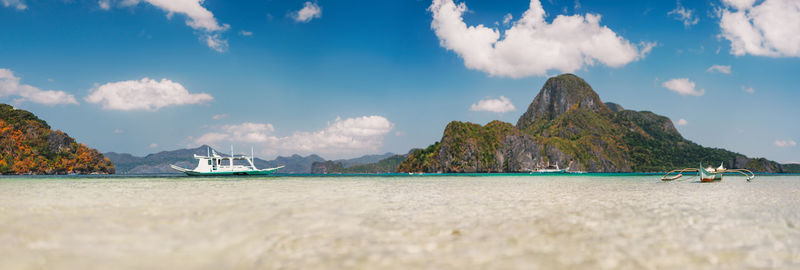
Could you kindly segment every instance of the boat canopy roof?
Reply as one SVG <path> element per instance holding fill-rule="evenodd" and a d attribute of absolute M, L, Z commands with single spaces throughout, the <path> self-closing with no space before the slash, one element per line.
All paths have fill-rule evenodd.
<path fill-rule="evenodd" d="M 240 160 L 248 160 L 251 158 L 248 156 L 218 156 L 220 155 L 212 156 L 204 156 L 195 154 L 194 157 L 196 159 L 220 159 L 225 160 L 229 159 Z"/>

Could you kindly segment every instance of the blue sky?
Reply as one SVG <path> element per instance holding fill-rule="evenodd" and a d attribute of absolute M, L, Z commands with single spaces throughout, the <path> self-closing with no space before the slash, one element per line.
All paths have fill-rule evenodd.
<path fill-rule="evenodd" d="M 721 147 L 755 157 L 765 157 L 782 162 L 800 162 L 798 110 L 800 75 L 800 4 L 790 0 L 654 1 L 542 1 L 543 20 L 537 20 L 539 1 L 436 0 L 432 1 L 247 1 L 187 0 L 57 1 L 0 0 L 0 101 L 32 111 L 54 127 L 99 150 L 132 153 L 138 155 L 208 143 L 226 149 L 232 144 L 242 152 L 253 146 L 260 157 L 273 158 L 278 155 L 317 153 L 326 158 L 344 158 L 389 151 L 400 153 L 438 141 L 446 124 L 454 119 L 485 124 L 494 119 L 515 123 L 549 76 L 571 71 L 587 80 L 604 100 L 618 103 L 629 109 L 648 110 L 671 118 L 684 137 L 706 146 Z"/>

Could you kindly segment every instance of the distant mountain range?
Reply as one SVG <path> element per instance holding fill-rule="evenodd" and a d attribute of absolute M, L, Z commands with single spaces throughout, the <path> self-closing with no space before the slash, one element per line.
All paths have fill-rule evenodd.
<path fill-rule="evenodd" d="M 208 149 L 214 149 L 206 145 L 200 147 L 189 149 L 181 149 L 169 151 L 164 151 L 140 157 L 125 153 L 119 153 L 111 152 L 103 154 L 116 166 L 117 174 L 145 174 L 168 173 L 179 173 L 169 167 L 170 163 L 180 167 L 193 168 L 197 166 L 197 161 L 193 157 L 194 154 L 206 156 Z M 273 160 L 268 161 L 258 158 L 254 158 L 254 164 L 260 169 L 284 166 L 278 173 L 289 173 L 296 174 L 311 173 L 312 164 L 316 162 L 325 162 L 325 159 L 315 154 L 309 155 L 304 157 L 296 154 L 288 157 L 280 156 Z M 366 155 L 361 157 L 350 159 L 343 159 L 331 161 L 343 164 L 347 167 L 371 163 L 375 163 L 394 154 L 386 153 L 381 155 Z M 218 154 L 224 156 L 230 154 L 215 150 Z"/>
<path fill-rule="evenodd" d="M 704 147 L 682 137 L 669 118 L 647 111 L 625 110 L 622 106 L 612 103 L 603 103 L 597 93 L 583 79 L 571 74 L 564 74 L 548 79 L 528 108 L 515 125 L 495 120 L 483 126 L 474 123 L 454 121 L 448 124 L 440 141 L 424 149 L 412 150 L 409 156 L 398 168 L 399 172 L 455 173 L 460 172 L 524 172 L 534 169 L 554 165 L 574 171 L 601 172 L 663 172 L 672 169 L 689 167 L 696 168 L 701 162 L 705 165 L 718 166 L 721 161 L 729 168 L 744 168 L 761 172 L 791 172 L 796 166 L 787 166 L 762 158 L 751 158 L 724 149 Z"/>
<path fill-rule="evenodd" d="M 396 172 L 398 167 L 409 155 L 394 155 L 390 153 L 387 153 L 383 155 L 364 156 L 370 158 L 362 158 L 358 161 L 367 162 L 369 163 L 358 164 L 354 164 L 351 162 L 339 160 L 340 161 L 335 161 L 313 162 L 311 169 L 311 173 L 316 174 L 347 174 L 370 173 L 392 173 Z M 375 161 L 379 157 L 383 157 L 382 159 Z"/>

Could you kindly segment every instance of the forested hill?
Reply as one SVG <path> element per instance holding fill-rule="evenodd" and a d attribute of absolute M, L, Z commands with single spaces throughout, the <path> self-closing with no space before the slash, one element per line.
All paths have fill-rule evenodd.
<path fill-rule="evenodd" d="M 23 110 L 15 109 L 11 106 L 6 104 L 0 104 L 0 174 L 90 174 L 94 173 L 105 174 L 111 174 L 115 172 L 114 165 L 98 151 L 76 141 L 60 130 L 52 130 L 48 124 L 30 112 Z"/>
<path fill-rule="evenodd" d="M 764 158 L 751 158 L 724 149 L 704 147 L 682 137 L 669 118 L 647 111 L 626 110 L 618 104 L 603 103 L 597 93 L 583 79 L 571 74 L 564 74 L 549 79 L 534 98 L 527 110 L 518 120 L 516 125 L 499 121 L 493 121 L 484 126 L 472 123 L 455 121 L 448 124 L 440 141 L 424 149 L 413 150 L 405 161 L 398 167 L 398 172 L 524 172 L 554 164 L 572 171 L 603 172 L 661 172 L 676 168 L 696 167 L 700 164 L 717 166 L 723 161 L 728 168 L 745 168 L 761 172 L 786 172 L 782 165 Z"/>

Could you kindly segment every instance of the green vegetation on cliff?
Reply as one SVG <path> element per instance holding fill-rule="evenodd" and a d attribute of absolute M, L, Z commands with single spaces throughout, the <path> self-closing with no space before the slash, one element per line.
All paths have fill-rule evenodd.
<path fill-rule="evenodd" d="M 752 159 L 740 154 L 721 149 L 703 147 L 682 137 L 669 118 L 646 111 L 625 110 L 618 104 L 605 105 L 585 80 L 571 74 L 564 74 L 549 79 L 517 122 L 516 126 L 500 121 L 492 121 L 485 126 L 455 121 L 448 124 L 440 141 L 425 149 L 413 150 L 405 161 L 398 168 L 398 172 L 523 172 L 536 168 L 557 164 L 562 168 L 569 167 L 571 171 L 610 172 L 641 172 L 664 171 L 681 167 L 697 167 L 701 161 L 705 165 L 715 165 L 723 161 L 728 168 L 745 168 L 762 172 L 784 172 L 782 165 L 765 159 Z"/>
<path fill-rule="evenodd" d="M 0 104 L 0 174 L 63 174 L 76 173 L 80 174 L 99 173 L 114 173 L 114 166 L 110 161 L 97 151 L 77 142 L 66 134 L 58 130 L 53 131 L 47 123 L 28 111 L 14 109 L 11 105 Z"/>

